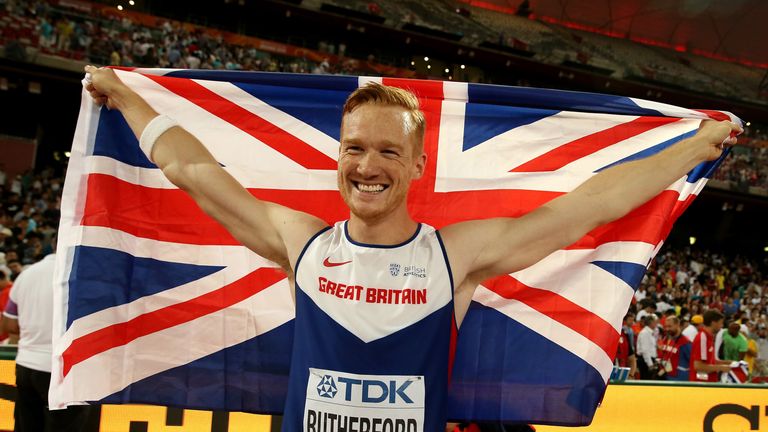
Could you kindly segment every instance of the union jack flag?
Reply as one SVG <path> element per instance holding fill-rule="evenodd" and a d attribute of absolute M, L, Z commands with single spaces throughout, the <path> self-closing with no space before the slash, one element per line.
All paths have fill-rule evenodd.
<path fill-rule="evenodd" d="M 54 364 L 50 401 L 53 408 L 80 402 L 122 403 L 137 402 L 221 410 L 280 413 L 284 402 L 292 341 L 294 308 L 285 276 L 273 263 L 246 249 L 201 210 L 145 157 L 120 113 L 97 106 L 84 94 L 64 191 L 56 281 Z M 116 73 L 157 110 L 174 118 L 208 147 L 219 163 L 257 197 L 314 214 L 331 223 L 349 217 L 337 190 L 335 173 L 342 104 L 354 89 L 370 80 L 408 88 L 418 96 L 428 124 L 424 146 L 429 158 L 426 175 L 412 186 L 408 204 L 415 219 L 438 227 L 469 219 L 521 215 L 574 188 L 608 166 L 651 155 L 694 133 L 703 118 L 739 120 L 729 113 L 691 110 L 649 101 L 609 95 L 461 83 L 362 77 L 294 75 L 242 72 L 139 69 Z M 450 389 L 449 418 L 580 425 L 589 423 L 604 392 L 616 351 L 622 318 L 651 258 L 657 252 L 674 222 L 703 187 L 718 161 L 701 165 L 626 217 L 601 227 L 523 271 L 482 282 L 459 332 Z"/>

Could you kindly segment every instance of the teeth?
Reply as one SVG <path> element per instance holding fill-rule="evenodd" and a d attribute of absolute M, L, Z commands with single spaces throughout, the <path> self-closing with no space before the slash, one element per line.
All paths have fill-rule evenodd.
<path fill-rule="evenodd" d="M 380 184 L 374 185 L 369 185 L 358 183 L 357 186 L 360 191 L 367 192 L 380 192 L 384 190 L 384 186 Z"/>

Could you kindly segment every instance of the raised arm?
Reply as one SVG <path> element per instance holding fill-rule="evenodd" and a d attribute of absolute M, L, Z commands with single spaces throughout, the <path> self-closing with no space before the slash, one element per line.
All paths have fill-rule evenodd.
<path fill-rule="evenodd" d="M 159 136 L 152 148 L 150 158 L 171 182 L 188 193 L 203 211 L 219 222 L 241 243 L 258 254 L 279 264 L 290 274 L 300 250 L 309 238 L 327 224 L 316 217 L 275 204 L 256 199 L 226 171 L 220 165 L 196 137 L 180 127 L 172 127 Z M 91 74 L 91 82 L 85 86 L 95 102 L 120 111 L 138 139 L 149 123 L 159 115 L 151 106 L 119 79 L 113 70 L 86 66 L 85 71 Z"/>
<path fill-rule="evenodd" d="M 741 133 L 741 127 L 727 121 L 719 122 L 703 121 L 696 135 L 680 142 L 651 157 L 626 163 L 607 169 L 593 177 L 571 192 L 555 199 L 520 218 L 498 218 L 460 223 L 444 228 L 442 232 L 456 281 L 465 281 L 456 285 L 458 290 L 473 291 L 477 284 L 490 277 L 511 273 L 530 266 L 553 252 L 573 243 L 592 230 L 621 217 L 652 198 L 702 162 L 716 159 L 722 154 L 722 146 L 735 144 L 735 137 L 730 137 L 732 132 Z M 469 302 L 472 293 L 457 291 L 457 301 Z"/>

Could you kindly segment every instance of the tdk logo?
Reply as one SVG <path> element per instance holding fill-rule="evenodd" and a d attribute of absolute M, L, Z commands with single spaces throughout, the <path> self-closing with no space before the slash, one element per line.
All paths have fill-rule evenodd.
<path fill-rule="evenodd" d="M 407 389 L 411 385 L 413 381 L 409 379 L 400 381 L 392 379 L 386 381 L 370 379 L 358 379 L 341 376 L 337 376 L 335 380 L 339 387 L 339 394 L 345 401 L 350 402 L 401 404 L 412 404 L 414 403 L 407 393 Z M 321 380 L 317 388 L 320 396 L 331 398 L 336 396 L 337 389 L 333 378 L 326 374 Z"/>
<path fill-rule="evenodd" d="M 329 375 L 324 375 L 321 380 L 317 387 L 318 394 L 322 397 L 331 398 L 331 399 L 335 397 L 337 393 L 337 388 L 333 378 Z"/>

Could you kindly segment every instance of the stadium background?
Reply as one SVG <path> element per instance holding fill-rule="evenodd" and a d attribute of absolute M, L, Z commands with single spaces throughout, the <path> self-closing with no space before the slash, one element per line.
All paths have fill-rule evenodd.
<path fill-rule="evenodd" d="M 715 0 L 472 1 L 430 0 L 306 0 L 284 1 L 222 0 L 198 2 L 136 0 L 93 2 L 70 0 L 41 1 L 0 1 L 0 103 L 4 108 L 0 131 L 0 167 L 7 175 L 3 199 L 7 198 L 18 174 L 23 198 L 31 198 L 36 180 L 46 187 L 64 174 L 79 106 L 82 72 L 84 64 L 162 67 L 189 67 L 410 77 L 540 87 L 619 94 L 694 108 L 729 110 L 748 122 L 745 136 L 713 180 L 676 225 L 661 254 L 667 258 L 651 268 L 660 279 L 672 264 L 695 253 L 706 254 L 704 261 L 721 263 L 735 280 L 729 290 L 755 283 L 767 295 L 765 269 L 768 262 L 768 95 L 767 2 L 760 0 L 719 1 Z M 112 430 L 193 430 L 187 413 L 186 427 L 178 424 L 179 410 L 160 409 L 138 421 Z M 765 399 L 736 396 L 733 389 L 719 388 L 714 400 L 767 410 Z M 11 399 L 13 380 L 5 376 L 0 378 L 0 398 Z M 10 404 L 0 399 L 0 418 L 8 419 Z M 207 430 L 215 430 L 216 415 L 208 414 Z M 768 417 L 762 417 L 757 430 L 768 430 Z M 229 415 L 230 430 L 241 419 Z M 0 431 L 11 426 L 0 419 Z M 760 315 L 746 318 L 758 324 Z M 637 399 L 618 403 L 637 404 Z"/>

